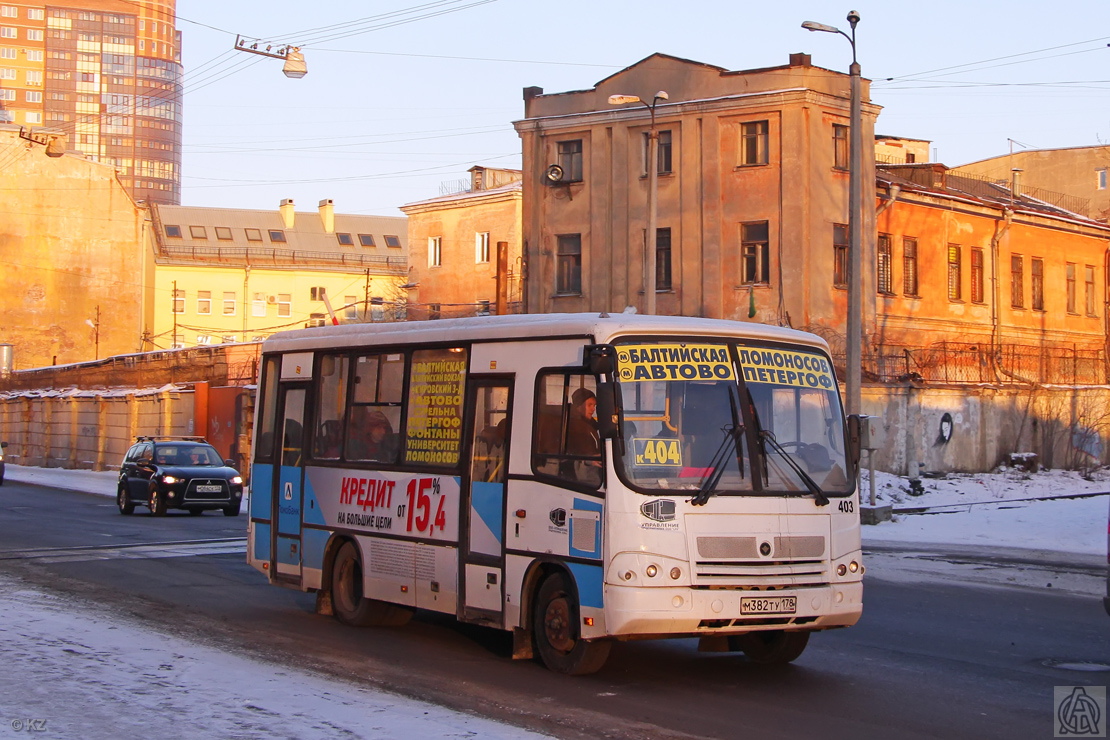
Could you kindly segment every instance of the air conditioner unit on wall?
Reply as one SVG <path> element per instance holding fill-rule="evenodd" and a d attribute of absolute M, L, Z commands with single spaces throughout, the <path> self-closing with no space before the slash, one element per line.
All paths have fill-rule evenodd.
<path fill-rule="evenodd" d="M 269 304 L 276 304 L 277 302 L 277 297 L 274 295 L 268 295 L 266 298 L 266 303 Z"/>

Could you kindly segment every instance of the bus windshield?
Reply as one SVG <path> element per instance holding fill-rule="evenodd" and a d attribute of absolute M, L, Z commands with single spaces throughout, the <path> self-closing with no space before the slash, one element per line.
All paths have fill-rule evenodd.
<path fill-rule="evenodd" d="M 714 494 L 811 494 L 814 483 L 826 496 L 848 495 L 853 490 L 846 472 L 844 429 L 835 379 L 827 356 L 812 348 L 720 340 L 683 342 L 634 342 L 617 344 L 618 376 L 622 402 L 625 454 L 617 462 L 623 478 L 636 489 L 653 494 L 666 490 L 703 491 L 710 481 Z"/>

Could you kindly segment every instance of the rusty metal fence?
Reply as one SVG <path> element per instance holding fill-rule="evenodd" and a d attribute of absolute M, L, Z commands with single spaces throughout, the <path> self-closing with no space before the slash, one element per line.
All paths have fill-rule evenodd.
<path fill-rule="evenodd" d="M 863 357 L 863 377 L 874 382 L 902 382 L 910 380 L 944 384 L 983 384 L 1006 385 L 1014 384 L 1105 385 L 1108 379 L 1106 353 L 1101 349 L 1075 346 L 1041 346 L 1005 344 L 992 348 L 988 345 L 948 342 L 940 342 L 924 347 L 880 345 Z M 839 367 L 844 367 L 846 358 L 843 353 L 834 351 L 834 360 Z"/>

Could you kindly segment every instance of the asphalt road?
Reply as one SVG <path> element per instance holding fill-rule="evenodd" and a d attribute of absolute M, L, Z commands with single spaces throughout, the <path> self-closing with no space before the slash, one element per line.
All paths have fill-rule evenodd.
<path fill-rule="evenodd" d="M 0 569 L 54 590 L 82 595 L 154 627 L 226 649 L 311 668 L 339 678 L 363 682 L 566 738 L 776 737 L 869 738 L 999 738 L 1052 737 L 1053 686 L 1107 684 L 1110 677 L 1110 622 L 1097 591 L 1079 595 L 1041 586 L 1001 587 L 971 583 L 984 566 L 950 561 L 927 577 L 907 573 L 883 553 L 869 559 L 864 616 L 857 627 L 814 635 L 805 654 L 793 665 L 771 669 L 747 663 L 741 655 L 698 653 L 694 639 L 616 644 L 606 667 L 598 675 L 575 679 L 554 675 L 531 661 L 511 661 L 507 634 L 460 624 L 440 615 L 424 613 L 403 629 L 353 629 L 313 613 L 314 596 L 271 586 L 244 562 L 246 515 L 231 519 L 213 511 L 196 518 L 183 513 L 155 519 L 139 508 L 132 517 L 119 516 L 112 499 L 9 482 L 0 488 Z M 1071 589 L 1097 588 L 1097 579 L 1078 574 Z M 1080 671 L 1061 668 L 1061 664 L 1097 669 Z"/>

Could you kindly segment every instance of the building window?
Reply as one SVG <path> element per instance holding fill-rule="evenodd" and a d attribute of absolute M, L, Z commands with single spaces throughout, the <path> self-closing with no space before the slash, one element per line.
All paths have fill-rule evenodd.
<path fill-rule="evenodd" d="M 245 234 L 247 241 L 254 242 L 263 242 L 260 229 L 255 228 L 245 228 Z"/>
<path fill-rule="evenodd" d="M 442 316 L 442 309 L 440 303 L 430 303 L 429 306 L 428 316 L 429 320 L 439 320 Z"/>
<path fill-rule="evenodd" d="M 0 27 L 0 38 L 16 39 L 18 36 L 17 29 L 13 27 Z"/>
<path fill-rule="evenodd" d="M 1044 266 L 1042 258 L 1033 257 L 1031 260 L 1031 308 L 1039 311 L 1043 311 L 1045 307 L 1044 302 Z"/>
<path fill-rule="evenodd" d="M 18 18 L 18 9 L 13 6 L 0 6 L 0 17 Z"/>
<path fill-rule="evenodd" d="M 442 266 L 442 236 L 428 237 L 428 267 L 437 267 Z"/>
<path fill-rule="evenodd" d="M 948 297 L 950 301 L 958 301 L 962 300 L 962 277 L 961 248 L 959 245 L 949 244 L 947 250 Z"/>
<path fill-rule="evenodd" d="M 185 290 L 176 289 L 172 291 L 173 298 L 172 307 L 172 312 L 176 314 L 180 314 L 185 312 Z"/>
<path fill-rule="evenodd" d="M 833 129 L 834 163 L 834 168 L 844 170 L 848 170 L 850 165 L 849 146 L 849 127 L 844 125 L 834 124 Z"/>
<path fill-rule="evenodd" d="M 1023 257 L 1020 255 L 1011 255 L 1011 305 L 1015 308 L 1024 308 L 1023 262 Z"/>
<path fill-rule="evenodd" d="M 655 257 L 656 261 L 656 291 L 669 291 L 672 287 L 672 259 L 671 228 L 657 228 L 656 233 Z"/>
<path fill-rule="evenodd" d="M 971 301 L 974 303 L 983 303 L 985 295 L 984 290 L 984 278 L 985 274 L 984 267 L 984 252 L 982 248 L 971 248 L 971 263 L 970 267 L 971 271 L 971 284 L 970 288 L 971 292 Z"/>
<path fill-rule="evenodd" d="M 0 48 L 0 58 L 5 59 L 17 59 L 17 53 L 15 48 Z"/>
<path fill-rule="evenodd" d="M 879 234 L 877 241 L 877 289 L 879 294 L 893 295 L 892 258 L 891 238 L 889 234 Z"/>
<path fill-rule="evenodd" d="M 44 9 L 40 8 L 27 8 L 27 18 L 31 20 L 44 20 Z"/>
<path fill-rule="evenodd" d="M 374 239 L 372 235 L 368 234 L 358 234 L 358 238 L 359 244 L 363 247 L 374 247 L 375 245 Z"/>
<path fill-rule="evenodd" d="M 207 239 L 206 231 L 205 227 L 201 226 L 191 226 L 189 227 L 191 238 L 194 239 Z"/>
<path fill-rule="evenodd" d="M 211 314 L 211 291 L 198 291 L 197 298 L 197 313 L 200 314 L 207 315 Z"/>
<path fill-rule="evenodd" d="M 581 234 L 576 234 L 557 235 L 556 266 L 556 294 L 563 295 L 581 294 L 581 268 L 582 264 L 581 255 Z"/>
<path fill-rule="evenodd" d="M 402 247 L 401 241 L 399 237 L 395 235 L 384 235 L 385 242 L 387 247 L 394 248 L 398 248 Z"/>
<path fill-rule="evenodd" d="M 1091 316 L 1096 316 L 1095 287 L 1095 267 L 1091 265 L 1085 265 L 1085 293 L 1086 315 Z"/>
<path fill-rule="evenodd" d="M 475 234 L 475 259 L 476 263 L 481 264 L 489 263 L 491 258 L 490 247 L 490 232 L 480 232 Z"/>
<path fill-rule="evenodd" d="M 197 346 L 203 346 L 210 345 L 212 339 L 211 335 L 202 334 L 198 334 L 196 340 Z"/>
<path fill-rule="evenodd" d="M 26 72 L 26 84 L 31 85 L 41 86 L 43 81 L 43 72 L 36 70 L 30 70 Z"/>
<path fill-rule="evenodd" d="M 755 121 L 740 124 L 740 166 L 764 165 L 768 163 L 768 155 L 769 125 L 768 121 Z"/>
<path fill-rule="evenodd" d="M 1108 169 L 1101 169 L 1096 171 L 1097 177 L 1097 189 L 1104 190 L 1108 187 Z"/>
<path fill-rule="evenodd" d="M 326 296 L 326 288 L 322 286 L 310 288 L 310 300 L 315 301 L 324 301 Z"/>
<path fill-rule="evenodd" d="M 268 235 L 271 242 L 276 243 L 286 243 L 286 237 L 283 230 L 268 230 Z"/>
<path fill-rule="evenodd" d="M 16 97 L 16 91 L 13 89 L 0 89 L 0 101 L 15 101 Z"/>
<path fill-rule="evenodd" d="M 349 246 L 353 246 L 354 243 L 352 235 L 349 233 L 338 233 L 337 231 L 336 235 L 337 241 L 340 245 Z"/>
<path fill-rule="evenodd" d="M 266 317 L 267 311 L 266 295 L 264 293 L 254 292 L 252 299 L 252 317 Z"/>
<path fill-rule="evenodd" d="M 741 224 L 741 245 L 742 271 L 741 282 L 745 284 L 769 284 L 769 226 L 767 221 Z"/>
<path fill-rule="evenodd" d="M 345 296 L 344 317 L 347 321 L 356 321 L 358 318 L 358 300 L 357 296 Z"/>
<path fill-rule="evenodd" d="M 215 235 L 218 240 L 232 240 L 233 238 L 231 229 L 228 227 L 215 227 Z"/>
<path fill-rule="evenodd" d="M 563 182 L 580 182 L 583 178 L 583 153 L 582 140 L 557 142 L 557 162 L 563 171 Z"/>
<path fill-rule="evenodd" d="M 223 292 L 223 315 L 228 316 L 232 316 L 236 314 L 236 292 Z"/>
<path fill-rule="evenodd" d="M 26 29 L 26 36 L 27 40 L 32 41 L 40 41 L 40 42 L 44 40 L 44 31 L 41 29 Z"/>
<path fill-rule="evenodd" d="M 15 69 L 9 68 L 0 68 L 0 80 L 15 80 L 17 77 L 17 73 Z"/>
<path fill-rule="evenodd" d="M 489 316 L 491 313 L 491 302 L 488 300 L 480 300 L 477 302 L 476 313 L 477 316 Z"/>
<path fill-rule="evenodd" d="M 42 103 L 43 99 L 43 93 L 40 91 L 29 91 L 25 91 L 25 102 L 30 103 Z"/>
<path fill-rule="evenodd" d="M 834 288 L 848 288 L 848 262 L 849 240 L 849 229 L 847 225 L 841 224 L 834 224 L 833 230 L 834 263 L 833 280 Z"/>
<path fill-rule="evenodd" d="M 915 297 L 919 296 L 917 242 L 916 238 L 907 237 L 903 239 L 903 291 L 905 295 Z"/>
<path fill-rule="evenodd" d="M 292 298 L 291 294 L 277 294 L 277 315 L 280 317 L 291 317 L 291 302 Z"/>
<path fill-rule="evenodd" d="M 1077 313 L 1076 308 L 1076 302 L 1077 298 L 1076 293 L 1076 263 L 1066 263 L 1066 312 L 1073 314 Z"/>
<path fill-rule="evenodd" d="M 164 229 L 167 237 L 172 238 L 182 238 L 182 231 L 180 225 L 165 225 Z"/>
<path fill-rule="evenodd" d="M 670 174 L 672 171 L 672 134 L 670 130 L 658 131 L 657 146 L 657 174 Z M 644 132 L 643 137 L 643 154 L 642 158 L 643 164 L 642 172 L 645 176 L 648 172 L 647 166 L 650 143 L 649 132 Z"/>

